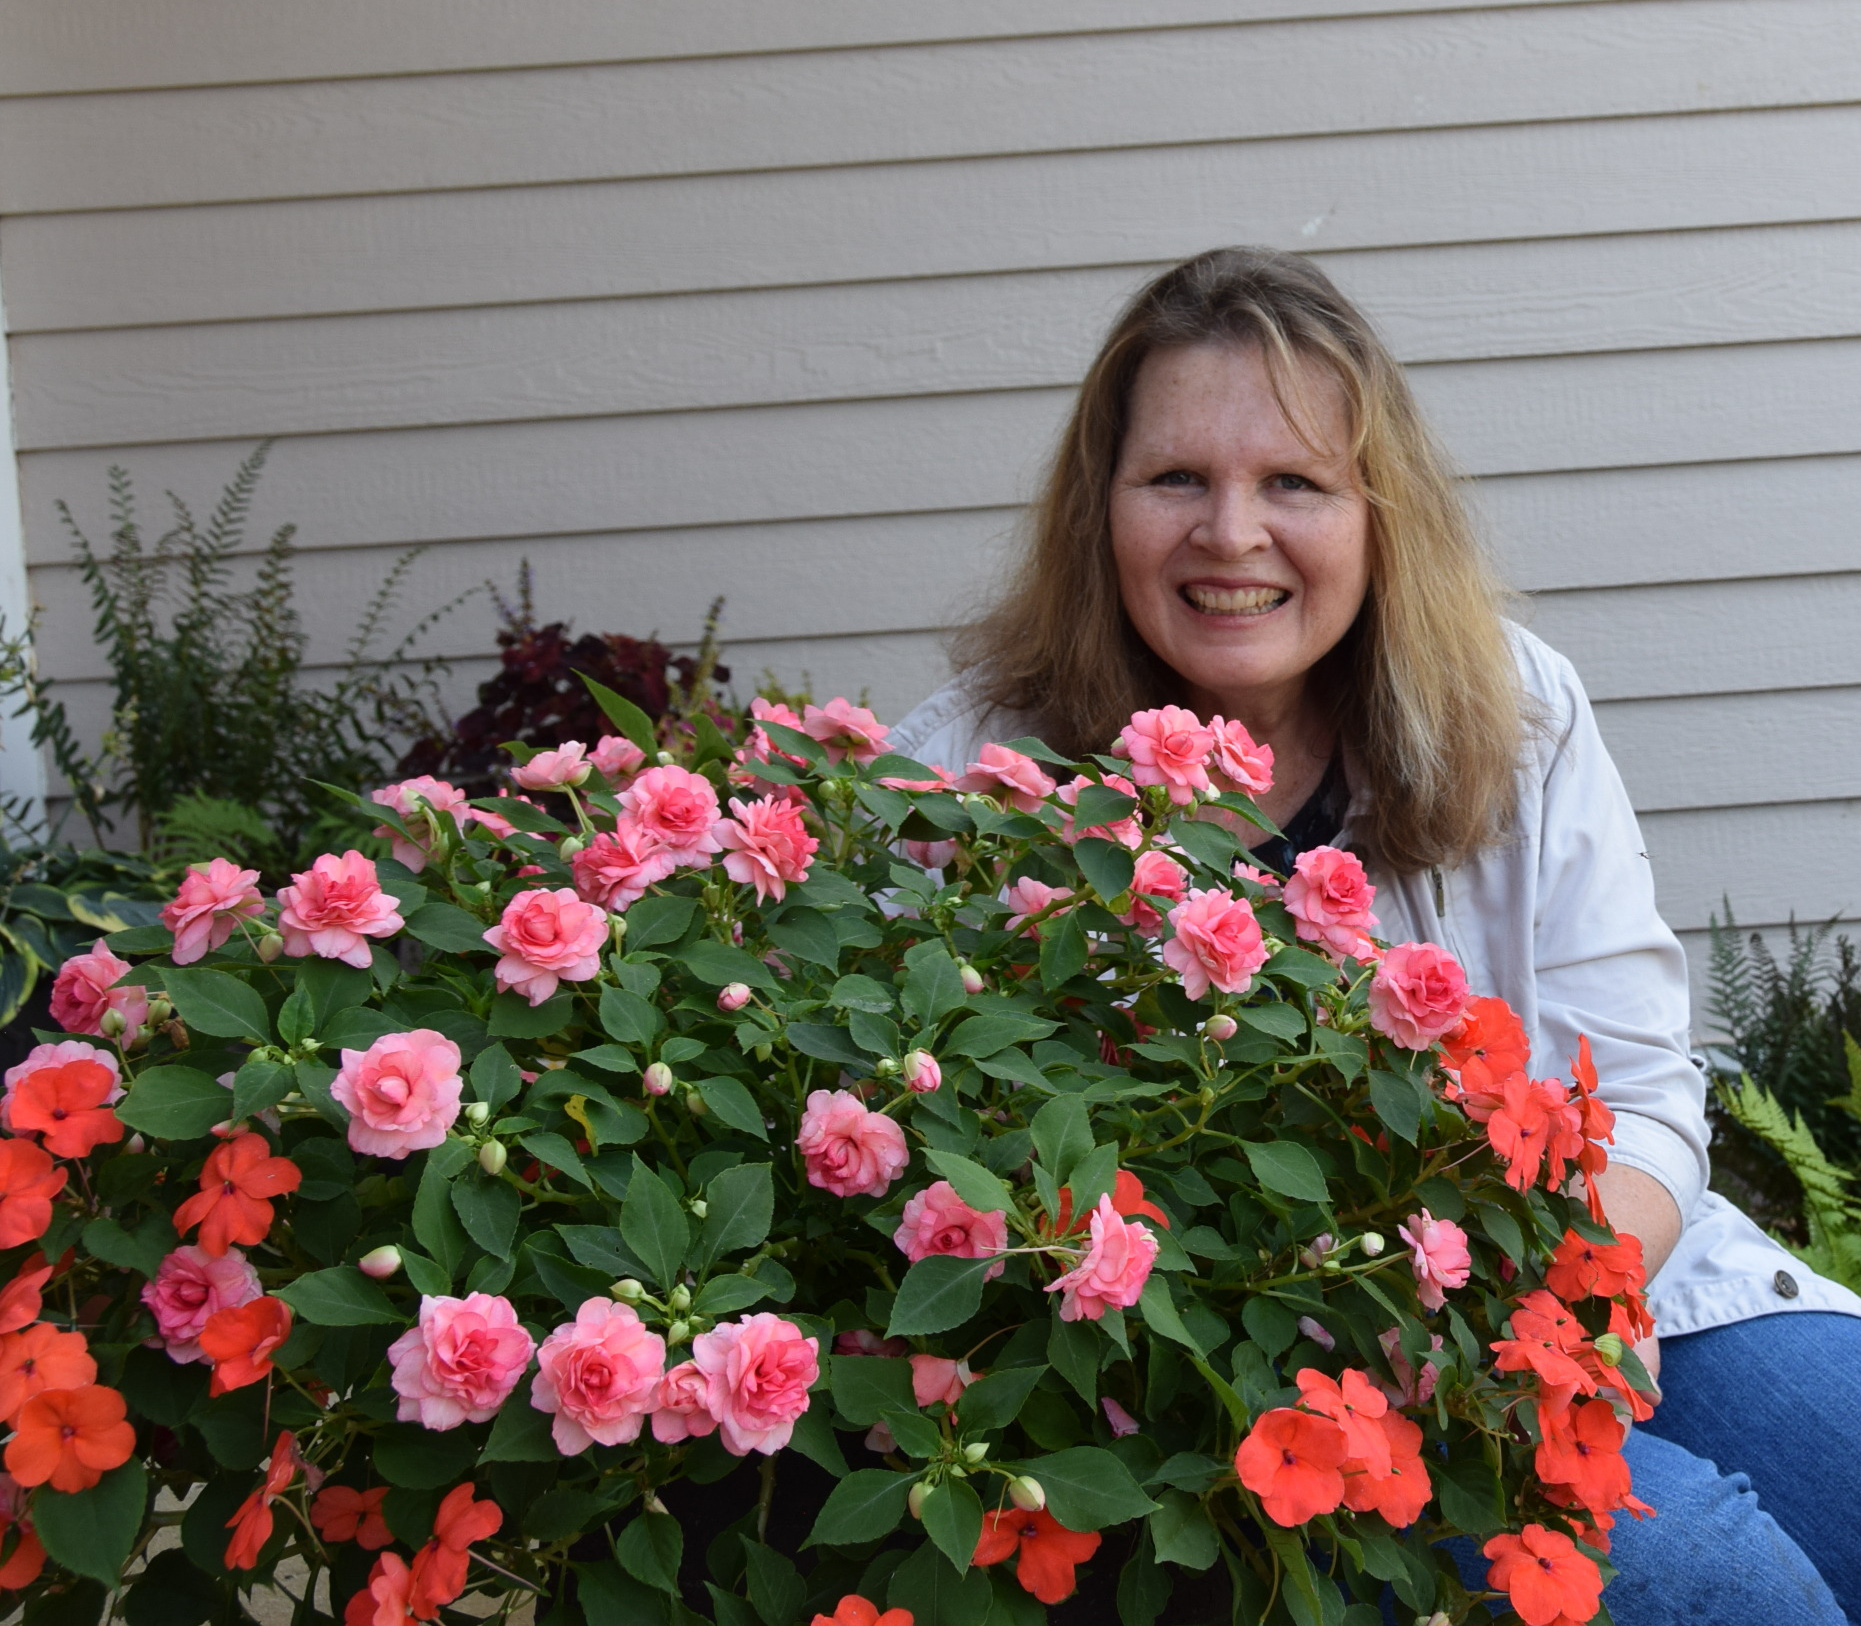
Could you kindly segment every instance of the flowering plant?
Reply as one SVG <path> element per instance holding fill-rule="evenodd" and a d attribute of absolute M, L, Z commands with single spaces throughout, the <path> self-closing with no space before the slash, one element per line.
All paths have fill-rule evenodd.
<path fill-rule="evenodd" d="M 469 800 L 429 777 L 357 802 L 397 856 L 325 855 L 271 900 L 231 863 L 192 873 L 159 925 L 117 933 L 61 970 L 54 1007 L 65 1028 L 9 1073 L 0 1114 L 0 1415 L 7 1419 L 0 1587 L 62 1590 L 76 1620 L 118 1585 L 162 1608 L 278 1579 L 357 1626 L 433 1619 L 469 1590 L 601 1622 L 857 1622 L 931 1626 L 1068 1618 L 1153 1622 L 1166 1608 L 1317 1626 L 1374 1619 L 1386 1585 L 1412 1614 L 1552 1624 L 1596 1615 L 1612 1516 L 1635 1503 L 1620 1452 L 1626 1415 L 1647 1415 L 1639 1245 L 1609 1229 L 1594 1193 L 1611 1121 L 1584 1053 L 1569 1084 L 1531 1078 L 1524 1030 L 1436 945 L 1376 943 L 1373 890 L 1349 853 L 1320 848 L 1283 880 L 1249 866 L 1239 840 L 1271 765 L 1238 724 L 1175 710 L 1134 716 L 1114 754 L 1067 764 L 1033 740 L 992 747 L 958 773 L 888 753 L 884 725 L 841 699 L 798 715 L 759 699 L 734 739 L 701 720 L 684 763 L 664 759 L 640 713 L 601 690 L 616 735 L 519 756 L 520 794 Z M 1442 1545 L 1454 1535 L 1485 1544 L 1471 1587 Z"/>

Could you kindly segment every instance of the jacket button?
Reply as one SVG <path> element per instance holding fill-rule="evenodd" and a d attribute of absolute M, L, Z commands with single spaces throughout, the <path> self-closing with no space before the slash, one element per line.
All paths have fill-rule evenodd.
<path fill-rule="evenodd" d="M 1800 1290 L 1797 1281 L 1786 1271 L 1780 1270 L 1775 1273 L 1773 1285 L 1777 1294 L 1786 1299 L 1793 1299 L 1798 1296 Z"/>

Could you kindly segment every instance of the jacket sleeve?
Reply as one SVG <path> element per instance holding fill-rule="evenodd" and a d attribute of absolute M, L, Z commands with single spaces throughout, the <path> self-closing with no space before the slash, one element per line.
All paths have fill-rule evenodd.
<path fill-rule="evenodd" d="M 1580 1034 L 1590 1039 L 1603 1097 L 1617 1115 L 1612 1161 L 1642 1170 L 1668 1188 L 1685 1220 L 1706 1188 L 1708 1165 L 1704 1080 L 1689 1058 L 1689 992 L 1684 952 L 1657 911 L 1652 870 L 1626 789 L 1602 739 L 1582 684 L 1568 662 L 1532 639 L 1526 665 L 1538 665 L 1536 688 L 1549 709 L 1538 757 L 1543 770 L 1538 806 L 1520 810 L 1540 820 L 1534 944 L 1539 1033 L 1551 1058 L 1575 1057 Z"/>

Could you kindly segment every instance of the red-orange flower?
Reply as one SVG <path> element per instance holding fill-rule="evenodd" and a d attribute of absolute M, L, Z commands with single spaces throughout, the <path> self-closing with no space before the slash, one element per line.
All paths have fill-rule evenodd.
<path fill-rule="evenodd" d="M 983 1530 L 973 1562 L 980 1566 L 992 1565 L 1018 1554 L 1017 1577 L 1021 1586 L 1045 1604 L 1056 1605 L 1072 1594 L 1076 1586 L 1076 1567 L 1096 1554 L 1102 1539 L 1098 1532 L 1075 1532 L 1064 1526 L 1046 1509 L 1031 1513 L 1011 1508 L 985 1513 Z"/>
<path fill-rule="evenodd" d="M 474 1501 L 472 1485 L 468 1481 L 446 1494 L 436 1515 L 433 1538 L 415 1555 L 408 1604 L 415 1616 L 426 1621 L 436 1618 L 442 1606 L 455 1600 L 465 1590 L 469 1549 L 475 1542 L 487 1539 L 501 1527 L 503 1514 L 493 1501 Z"/>
<path fill-rule="evenodd" d="M 1593 1218 L 1599 1223 L 1605 1222 L 1602 1198 L 1595 1179 L 1608 1165 L 1608 1156 L 1602 1143 L 1613 1143 L 1615 1120 L 1612 1110 L 1598 1095 L 1599 1082 L 1586 1034 L 1579 1037 L 1579 1053 L 1573 1064 L 1573 1077 L 1578 1093 L 1576 1102 L 1580 1115 L 1583 1146 L 1577 1158 L 1579 1168 L 1585 1176 L 1587 1201 Z"/>
<path fill-rule="evenodd" d="M 250 1131 L 218 1145 L 208 1157 L 200 1177 L 201 1191 L 182 1204 L 174 1216 L 180 1233 L 200 1225 L 199 1245 L 210 1255 L 221 1258 L 232 1245 L 255 1245 L 265 1239 L 273 1219 L 272 1199 L 296 1190 L 302 1179 L 301 1171 L 287 1158 L 272 1155 L 265 1137 Z"/>
<path fill-rule="evenodd" d="M 15 1332 L 39 1319 L 43 1306 L 42 1290 L 52 1274 L 53 1266 L 44 1260 L 43 1254 L 29 1255 L 13 1279 L 0 1292 L 0 1334 Z"/>
<path fill-rule="evenodd" d="M 1440 1042 L 1443 1066 L 1459 1073 L 1462 1090 L 1476 1094 L 1495 1094 L 1505 1079 L 1528 1068 L 1531 1047 L 1523 1023 L 1505 1000 L 1493 996 L 1473 1000 L 1460 1026 Z"/>
<path fill-rule="evenodd" d="M 18 1543 L 0 1565 L 0 1590 L 14 1590 L 24 1588 L 37 1579 L 46 1562 L 47 1554 L 29 1521 L 21 1519 L 18 1525 L 19 1532 Z M 0 1538 L 12 1527 L 12 1521 L 0 1515 Z"/>
<path fill-rule="evenodd" d="M 1540 1289 L 1524 1296 L 1510 1318 L 1513 1336 L 1490 1345 L 1498 1353 L 1497 1368 L 1502 1371 L 1535 1371 L 1548 1389 L 1565 1391 L 1554 1403 L 1559 1405 L 1578 1389 L 1587 1394 L 1597 1393 L 1597 1381 L 1575 1357 L 1587 1347 L 1582 1328 L 1564 1305 L 1549 1292 Z"/>
<path fill-rule="evenodd" d="M 272 1369 L 271 1355 L 290 1335 L 294 1316 L 288 1304 L 273 1296 L 263 1296 L 246 1304 L 217 1311 L 208 1319 L 199 1336 L 200 1348 L 214 1364 L 209 1394 L 216 1396 L 262 1380 Z"/>
<path fill-rule="evenodd" d="M 1242 1483 L 1261 1497 L 1265 1512 L 1277 1523 L 1291 1528 L 1337 1508 L 1343 1500 L 1345 1487 L 1341 1468 L 1349 1456 L 1344 1429 L 1333 1420 L 1288 1408 L 1276 1408 L 1261 1415 L 1237 1450 L 1235 1464 Z"/>
<path fill-rule="evenodd" d="M 40 1146 L 27 1140 L 0 1139 L 0 1251 L 40 1238 L 51 1224 L 52 1200 L 64 1188 L 68 1173 L 55 1165 L 51 1156 Z"/>
<path fill-rule="evenodd" d="M 14 1133 L 42 1135 L 44 1148 L 60 1158 L 87 1157 L 97 1145 L 122 1140 L 126 1129 L 106 1101 L 118 1087 L 116 1071 L 98 1061 L 80 1059 L 49 1067 L 41 1067 L 23 1077 L 13 1089 L 9 1118 Z"/>
<path fill-rule="evenodd" d="M 1344 1463 L 1345 1505 L 1357 1512 L 1378 1511 L 1393 1527 L 1404 1528 L 1419 1518 L 1433 1491 L 1422 1456 L 1423 1431 L 1415 1422 L 1393 1410 L 1377 1418 L 1388 1449 L 1389 1471 L 1377 1476 L 1361 1458 Z"/>
<path fill-rule="evenodd" d="M 250 1494 L 226 1523 L 235 1533 L 226 1550 L 224 1562 L 228 1569 L 256 1567 L 262 1548 L 273 1533 L 276 1519 L 269 1505 L 295 1478 L 301 1463 L 296 1449 L 294 1432 L 288 1430 L 281 1433 L 275 1444 L 264 1481 Z"/>
<path fill-rule="evenodd" d="M 1631 1488 L 1631 1473 L 1621 1453 L 1626 1431 L 1607 1400 L 1596 1399 L 1560 1412 L 1540 1412 L 1543 1441 L 1536 1450 L 1535 1465 L 1540 1480 L 1569 1486 L 1579 1501 L 1593 1513 L 1612 1511 L 1625 1505 Z"/>
<path fill-rule="evenodd" d="M 1507 1593 L 1513 1608 L 1529 1626 L 1553 1626 L 1560 1616 L 1579 1623 L 1593 1619 L 1600 1601 L 1603 1583 L 1598 1566 L 1578 1549 L 1569 1536 L 1529 1523 L 1521 1533 L 1494 1536 L 1484 1545 L 1483 1552 L 1492 1561 L 1488 1584 Z"/>
<path fill-rule="evenodd" d="M 379 1555 L 363 1590 L 351 1597 L 345 1609 L 344 1626 L 404 1626 L 413 1619 L 408 1603 L 412 1581 L 411 1572 L 407 1562 L 396 1553 L 387 1550 Z"/>
<path fill-rule="evenodd" d="M 1344 1432 L 1347 1458 L 1364 1461 L 1372 1474 L 1381 1477 L 1389 1472 L 1389 1447 L 1379 1421 L 1388 1410 L 1388 1397 L 1359 1370 L 1347 1368 L 1340 1381 L 1309 1367 L 1295 1373 L 1303 1408 L 1338 1422 Z"/>
<path fill-rule="evenodd" d="M 1640 1239 L 1627 1233 L 1612 1245 L 1590 1242 L 1573 1229 L 1568 1231 L 1556 1251 L 1545 1279 L 1551 1291 L 1568 1303 L 1591 1295 L 1610 1299 L 1629 1291 L 1639 1292 L 1647 1281 Z"/>
<path fill-rule="evenodd" d="M 84 1335 L 75 1331 L 62 1331 L 46 1323 L 37 1323 L 25 1329 L 0 1336 L 0 1419 L 11 1422 L 28 1399 L 43 1391 L 73 1389 L 94 1383 L 98 1372 Z"/>
<path fill-rule="evenodd" d="M 1161 1208 L 1149 1201 L 1142 1180 L 1132 1171 L 1121 1169 L 1116 1174 L 1112 1198 L 1113 1210 L 1126 1219 L 1142 1218 L 1155 1221 L 1166 1229 L 1170 1228 L 1170 1220 Z M 1062 1236 L 1073 1230 L 1073 1209 L 1071 1188 L 1061 1189 L 1059 1209 L 1055 1221 L 1056 1232 Z"/>
<path fill-rule="evenodd" d="M 333 1484 L 324 1487 L 311 1505 L 310 1516 L 322 1539 L 330 1544 L 355 1539 L 365 1550 L 378 1550 L 389 1545 L 394 1538 L 382 1512 L 382 1505 L 388 1490 L 386 1485 L 360 1491 L 350 1486 Z"/>
<path fill-rule="evenodd" d="M 1505 1080 L 1500 1104 L 1487 1122 L 1487 1133 L 1496 1152 L 1508 1161 L 1507 1182 L 1522 1192 L 1536 1182 L 1544 1159 L 1567 1127 L 1557 1119 L 1567 1101 L 1567 1091 L 1557 1080 L 1533 1080 L 1521 1072 Z"/>
<path fill-rule="evenodd" d="M 15 1422 L 16 1432 L 4 1450 L 6 1468 L 23 1486 L 50 1484 L 55 1491 L 76 1492 L 96 1485 L 104 1473 L 126 1462 L 135 1449 L 135 1430 L 126 1420 L 127 1406 L 123 1395 L 111 1388 L 94 1384 L 70 1390 L 46 1390 L 26 1402 Z"/>
<path fill-rule="evenodd" d="M 880 1613 L 876 1606 L 862 1596 L 848 1595 L 842 1598 L 833 1616 L 815 1614 L 810 1626 L 914 1626 L 915 1618 L 911 1611 L 900 1607 L 892 1608 Z"/>

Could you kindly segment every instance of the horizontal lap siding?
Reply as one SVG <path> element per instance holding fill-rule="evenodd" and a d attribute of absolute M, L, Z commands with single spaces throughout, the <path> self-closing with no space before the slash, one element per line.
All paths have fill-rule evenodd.
<path fill-rule="evenodd" d="M 768 7 L 745 0 L 404 0 L 273 7 L 198 0 L 185 26 L 126 0 L 0 1 L 0 237 L 30 562 L 46 617 L 45 664 L 93 734 L 108 707 L 82 589 L 51 507 L 62 496 L 100 536 L 105 466 L 127 465 L 152 515 L 166 486 L 204 507 L 254 439 L 278 436 L 252 530 L 294 519 L 310 658 L 327 671 L 397 549 L 424 543 L 409 602 L 432 605 L 531 559 L 543 612 L 688 643 L 720 591 L 729 664 L 902 711 L 942 676 L 941 632 L 986 595 L 1091 349 L 1122 300 L 1160 265 L 1219 240 L 1307 249 L 1382 326 L 1472 491 L 1527 622 L 1578 664 L 1639 809 L 1664 906 L 1694 952 L 1723 894 L 1756 927 L 1861 909 L 1861 256 L 1861 12 L 1846 0 L 1430 0 L 1040 0 Z M 479 597 L 435 631 L 458 697 L 486 672 L 492 617 Z"/>

